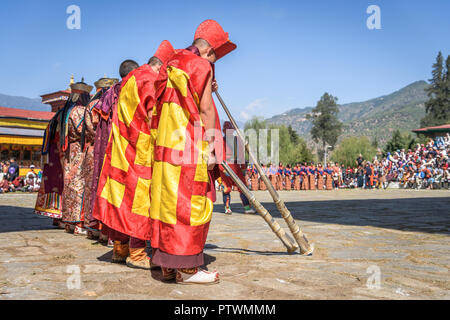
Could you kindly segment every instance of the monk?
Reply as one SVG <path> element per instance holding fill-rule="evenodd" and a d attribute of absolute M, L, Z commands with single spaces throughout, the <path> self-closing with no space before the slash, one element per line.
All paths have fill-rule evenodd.
<path fill-rule="evenodd" d="M 166 39 L 161 44 L 153 57 L 144 65 L 130 72 L 122 81 L 116 111 L 113 115 L 112 128 L 98 185 L 97 196 L 94 208 L 93 217 L 115 231 L 113 255 L 113 262 L 120 263 L 126 262 L 127 266 L 134 268 L 151 269 L 150 260 L 146 252 L 146 240 L 150 240 L 150 221 L 149 217 L 150 201 L 150 191 L 152 152 L 150 137 L 150 125 L 153 108 L 156 102 L 155 91 L 155 81 L 162 66 L 174 53 L 172 45 Z"/>
<path fill-rule="evenodd" d="M 121 81 L 113 85 L 101 98 L 97 104 L 95 104 L 92 110 L 93 114 L 97 114 L 98 120 L 95 137 L 93 151 L 93 165 L 91 185 L 86 187 L 90 188 L 90 199 L 86 199 L 91 203 L 85 208 L 85 218 L 87 222 L 87 227 L 94 238 L 100 230 L 99 242 L 106 243 L 110 237 L 109 236 L 110 231 L 106 225 L 102 225 L 98 220 L 93 218 L 93 209 L 96 198 L 98 183 L 99 178 L 112 126 L 112 117 L 116 110 L 119 92 L 120 91 Z M 119 74 L 122 79 L 128 75 L 132 71 L 139 67 L 138 63 L 132 60 L 124 60 L 119 67 Z"/>
<path fill-rule="evenodd" d="M 96 91 L 95 95 L 91 98 L 89 105 L 85 110 L 84 118 L 82 126 L 81 141 L 81 147 L 85 154 L 81 167 L 81 173 L 85 182 L 85 188 L 83 194 L 83 205 L 82 209 L 85 220 L 85 227 L 87 231 L 89 239 L 95 239 L 99 237 L 99 231 L 89 227 L 92 209 L 91 208 L 92 188 L 90 187 L 92 184 L 94 176 L 94 146 L 96 134 L 96 131 L 100 118 L 99 114 L 93 110 L 96 107 L 109 88 L 118 82 L 118 79 L 106 78 L 102 78 L 95 82 Z"/>
<path fill-rule="evenodd" d="M 151 219 L 151 244 L 154 250 L 152 262 L 162 267 L 164 280 L 176 279 L 177 284 L 212 284 L 219 282 L 219 273 L 205 271 L 200 268 L 204 263 L 203 251 L 207 236 L 215 199 L 214 181 L 218 176 L 218 172 L 213 170 L 221 160 L 217 153 L 223 151 L 223 140 L 220 128 L 220 121 L 212 98 L 215 62 L 236 48 L 236 45 L 229 41 L 228 35 L 215 20 L 206 20 L 200 24 L 195 34 L 193 44 L 186 49 L 178 50 L 161 70 L 159 77 L 156 83 L 158 103 L 152 118 L 152 138 L 154 142 L 152 171 L 150 215 Z"/>
<path fill-rule="evenodd" d="M 227 140 L 227 136 L 235 139 L 232 133 L 234 129 L 230 121 L 225 121 L 223 126 L 224 140 L 224 153 L 226 156 L 226 160 L 228 164 L 233 171 L 241 180 L 245 185 L 245 178 L 242 172 L 245 168 L 245 160 L 242 156 L 239 160 L 238 154 L 241 149 L 233 147 L 238 144 L 236 144 Z M 231 201 L 231 195 L 232 187 L 236 186 L 233 181 L 222 166 L 223 165 L 219 165 L 220 177 L 224 187 L 222 193 L 223 191 L 223 201 L 225 209 L 225 214 L 231 215 L 232 211 L 230 207 Z M 256 214 L 255 210 L 251 208 L 248 198 L 239 190 L 241 200 L 244 207 L 244 214 Z"/>

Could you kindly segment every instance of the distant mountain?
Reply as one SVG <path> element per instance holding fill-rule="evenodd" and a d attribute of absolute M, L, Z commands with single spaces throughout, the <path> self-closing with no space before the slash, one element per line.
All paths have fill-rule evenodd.
<path fill-rule="evenodd" d="M 48 105 L 42 103 L 40 98 L 36 98 L 34 99 L 25 97 L 13 96 L 2 94 L 0 94 L 0 106 L 5 107 L 24 109 L 36 111 L 51 111 L 51 107 Z"/>
<path fill-rule="evenodd" d="M 393 93 L 363 102 L 357 102 L 339 105 L 339 118 L 344 124 L 344 132 L 342 137 L 349 136 L 366 136 L 371 139 L 376 138 L 382 146 L 391 136 L 392 132 L 396 129 L 403 131 L 409 131 L 419 127 L 421 118 L 425 115 L 425 108 L 424 104 L 428 99 L 424 89 L 429 85 L 424 81 L 417 81 Z M 310 121 L 306 120 L 306 114 L 310 113 L 313 107 L 293 109 L 280 115 L 267 119 L 268 123 L 290 125 L 302 136 L 308 139 L 310 138 L 309 133 L 312 126 Z"/>

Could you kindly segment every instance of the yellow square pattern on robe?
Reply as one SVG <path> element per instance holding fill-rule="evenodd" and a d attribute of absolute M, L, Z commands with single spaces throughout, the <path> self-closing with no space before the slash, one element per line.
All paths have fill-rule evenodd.
<path fill-rule="evenodd" d="M 140 102 L 136 81 L 136 77 L 132 76 L 123 87 L 120 92 L 120 94 L 117 107 L 118 119 L 124 123 L 128 128 L 134 117 L 137 108 Z"/>
<path fill-rule="evenodd" d="M 140 132 L 136 146 L 136 151 L 135 164 L 137 164 L 143 166 L 149 167 L 151 166 L 151 162 L 152 152 L 150 135 L 143 133 L 145 132 Z"/>
<path fill-rule="evenodd" d="M 207 171 L 208 153 L 208 142 L 206 141 L 199 140 L 197 144 L 198 154 L 199 152 L 198 156 L 194 181 L 203 182 L 209 182 L 208 169 Z"/>
<path fill-rule="evenodd" d="M 213 204 L 211 200 L 205 196 L 193 195 L 191 199 L 191 209 L 190 226 L 198 226 L 203 225 L 207 223 L 211 220 L 213 209 Z"/>
<path fill-rule="evenodd" d="M 108 177 L 105 185 L 101 193 L 101 197 L 105 199 L 112 205 L 118 208 L 121 206 L 125 190 L 125 185 L 124 185 L 119 182 Z"/>
<path fill-rule="evenodd" d="M 185 147 L 186 135 L 186 128 L 189 121 L 190 113 L 185 109 L 175 103 L 171 102 L 172 103 L 164 103 L 161 110 L 161 115 L 158 127 L 158 135 L 156 138 L 156 145 L 176 150 L 183 151 Z"/>
<path fill-rule="evenodd" d="M 153 173 L 151 187 L 151 200 L 150 215 L 152 219 L 159 220 L 165 223 L 172 224 L 177 224 L 176 212 L 178 199 L 178 188 L 181 170 L 181 166 L 175 166 L 166 162 L 154 161 L 153 168 Z"/>
<path fill-rule="evenodd" d="M 170 67 L 167 67 L 168 79 L 167 84 L 167 88 L 173 88 L 178 89 L 183 96 L 183 97 L 187 97 L 187 84 L 189 80 L 189 75 L 184 71 L 180 69 L 176 68 L 172 66 L 168 66 Z"/>
<path fill-rule="evenodd" d="M 151 180 L 139 178 L 136 187 L 135 194 L 132 207 L 132 212 L 139 215 L 149 217 L 150 201 L 150 188 Z"/>
<path fill-rule="evenodd" d="M 119 129 L 113 122 L 112 127 L 112 136 L 113 142 L 112 140 L 111 162 L 111 166 L 122 170 L 128 172 L 129 164 L 125 156 L 125 152 L 127 147 L 129 143 L 124 137 L 120 135 Z"/>

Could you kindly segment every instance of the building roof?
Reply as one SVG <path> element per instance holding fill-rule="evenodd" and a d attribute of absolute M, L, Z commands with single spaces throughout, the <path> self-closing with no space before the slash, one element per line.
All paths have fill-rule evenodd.
<path fill-rule="evenodd" d="M 412 132 L 419 133 L 425 133 L 444 132 L 450 132 L 450 124 L 445 124 L 447 125 L 436 126 L 428 127 L 412 130 Z"/>
<path fill-rule="evenodd" d="M 0 135 L 16 136 L 33 137 L 43 137 L 44 133 L 44 130 L 28 129 L 18 128 L 14 128 L 0 127 Z"/>
<path fill-rule="evenodd" d="M 36 111 L 21 109 L 2 107 L 0 107 L 0 118 L 17 118 L 31 120 L 38 120 L 49 121 L 53 117 L 55 113 L 51 112 L 40 111 Z"/>

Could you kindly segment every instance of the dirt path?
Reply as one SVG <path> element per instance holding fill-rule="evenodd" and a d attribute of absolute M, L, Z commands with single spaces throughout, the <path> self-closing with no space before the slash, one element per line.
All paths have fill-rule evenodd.
<path fill-rule="evenodd" d="M 0 195 L 0 299 L 385 299 L 450 299 L 450 202 L 450 191 L 410 191 L 400 190 L 378 191 L 344 190 L 325 192 L 281 192 L 282 197 L 305 233 L 315 245 L 316 250 L 313 256 L 287 255 L 283 246 L 260 217 L 241 214 L 242 210 L 238 194 L 233 194 L 233 216 L 224 215 L 221 202 L 217 202 L 205 251 L 208 269 L 218 269 L 221 274 L 221 284 L 214 286 L 185 286 L 161 283 L 161 272 L 130 269 L 125 266 L 109 263 L 113 250 L 93 241 L 67 234 L 51 227 L 51 220 L 32 214 L 36 195 L 24 194 Z M 258 192 L 257 197 L 285 228 L 284 223 L 267 193 Z"/>

